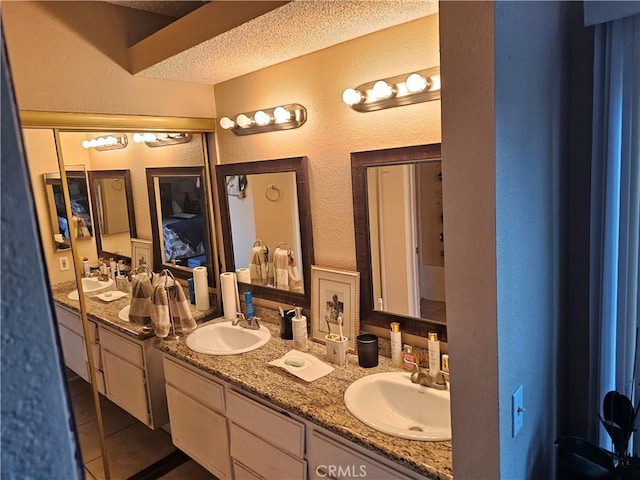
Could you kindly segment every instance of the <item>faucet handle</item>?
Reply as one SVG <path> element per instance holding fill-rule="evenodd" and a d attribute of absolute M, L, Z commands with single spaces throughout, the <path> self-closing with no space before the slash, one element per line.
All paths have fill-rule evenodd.
<path fill-rule="evenodd" d="M 408 364 L 413 365 L 414 368 L 413 373 L 415 374 L 420 372 L 420 368 L 418 364 L 416 362 L 408 360 L 405 357 L 403 360 L 405 364 Z"/>

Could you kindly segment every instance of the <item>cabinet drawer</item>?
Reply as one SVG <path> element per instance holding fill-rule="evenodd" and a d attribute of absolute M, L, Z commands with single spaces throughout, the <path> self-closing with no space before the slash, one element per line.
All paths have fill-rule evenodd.
<path fill-rule="evenodd" d="M 404 475 L 360 454 L 355 452 L 346 445 L 341 444 L 320 434 L 312 432 L 309 448 L 310 474 L 310 479 L 333 479 L 370 478 L 378 480 L 395 480 L 399 478 L 404 478 Z"/>
<path fill-rule="evenodd" d="M 89 331 L 90 339 L 91 343 L 98 343 L 98 339 L 97 326 L 94 322 L 90 321 L 88 323 L 89 327 Z"/>
<path fill-rule="evenodd" d="M 305 480 L 306 476 L 306 462 L 290 455 L 275 447 L 232 422 L 230 426 L 230 449 L 231 457 L 244 465 L 249 469 L 268 480 L 295 479 Z"/>
<path fill-rule="evenodd" d="M 236 460 L 233 460 L 233 471 L 235 480 L 262 480 L 262 477 L 253 472 L 245 466 Z"/>
<path fill-rule="evenodd" d="M 224 416 L 204 406 L 189 396 L 167 384 L 166 392 L 169 408 L 172 440 L 174 445 L 186 453 L 215 476 L 221 479 L 228 478 L 229 468 L 229 454 L 226 421 Z"/>
<path fill-rule="evenodd" d="M 143 366 L 143 357 L 142 346 L 123 338 L 104 329 L 100 328 L 100 342 L 101 346 L 104 350 L 108 350 L 116 355 L 132 364 L 142 368 Z"/>
<path fill-rule="evenodd" d="M 56 313 L 57 320 L 59 324 L 63 325 L 75 333 L 84 337 L 81 318 L 79 313 L 70 311 L 63 307 L 56 305 L 55 309 Z"/>
<path fill-rule="evenodd" d="M 304 457 L 304 425 L 282 414 L 234 392 L 227 390 L 227 417 L 238 425 L 260 437 L 279 448 L 300 458 Z"/>
<path fill-rule="evenodd" d="M 173 386 L 187 394 L 202 404 L 219 412 L 224 413 L 225 411 L 223 386 L 205 378 L 173 362 L 165 357 L 163 361 L 165 377 L 166 383 Z"/>
<path fill-rule="evenodd" d="M 102 368 L 102 361 L 100 351 L 100 345 L 95 343 L 91 344 L 94 365 L 96 369 L 101 370 Z"/>

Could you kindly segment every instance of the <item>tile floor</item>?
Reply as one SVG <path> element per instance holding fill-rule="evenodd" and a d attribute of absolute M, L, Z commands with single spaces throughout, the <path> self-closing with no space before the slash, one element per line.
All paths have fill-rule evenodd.
<path fill-rule="evenodd" d="M 109 462 L 110 476 L 111 480 L 125 480 L 168 455 L 176 450 L 171 441 L 170 434 L 161 429 L 151 430 L 136 419 L 101 395 L 101 405 Z M 100 444 L 98 434 L 96 416 L 90 384 L 67 369 L 67 375 L 83 460 L 87 480 L 104 480 L 104 475 Z M 165 480 L 216 480 L 214 476 L 192 460 L 190 460 L 158 478 Z"/>

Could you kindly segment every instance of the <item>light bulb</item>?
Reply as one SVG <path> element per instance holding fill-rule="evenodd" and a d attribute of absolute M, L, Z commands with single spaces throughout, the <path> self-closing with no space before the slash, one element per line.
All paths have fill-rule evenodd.
<path fill-rule="evenodd" d="M 118 141 L 116 137 L 112 136 L 108 136 L 105 140 L 107 146 L 110 146 L 115 144 L 119 142 Z"/>
<path fill-rule="evenodd" d="M 344 103 L 350 106 L 361 103 L 364 99 L 362 92 L 352 88 L 348 88 L 342 93 L 342 98 Z"/>
<path fill-rule="evenodd" d="M 83 140 L 81 144 L 83 148 L 87 149 L 90 148 L 90 144 L 89 140 Z"/>
<path fill-rule="evenodd" d="M 153 142 L 157 140 L 157 136 L 155 134 L 148 132 L 147 132 L 143 134 L 143 138 L 144 142 Z"/>
<path fill-rule="evenodd" d="M 97 139 L 94 138 L 89 141 L 89 146 L 92 148 L 94 148 L 98 146 L 98 142 Z"/>
<path fill-rule="evenodd" d="M 132 138 L 134 143 L 141 143 L 145 140 L 144 139 L 143 135 L 139 133 L 135 133 Z"/>
<path fill-rule="evenodd" d="M 440 90 L 441 88 L 441 79 L 440 75 L 436 75 L 429 77 L 429 90 L 431 91 Z"/>
<path fill-rule="evenodd" d="M 219 123 L 221 128 L 225 129 L 226 130 L 233 128 L 235 126 L 235 122 L 228 117 L 225 116 L 220 119 Z"/>
<path fill-rule="evenodd" d="M 273 112 L 274 118 L 276 123 L 282 123 L 290 120 L 291 118 L 291 112 L 281 106 L 275 108 Z"/>
<path fill-rule="evenodd" d="M 393 87 L 383 80 L 379 80 L 374 83 L 372 90 L 374 95 L 377 100 L 382 100 L 390 98 L 394 94 Z"/>
<path fill-rule="evenodd" d="M 261 126 L 265 126 L 270 124 L 271 122 L 271 116 L 266 113 L 263 111 L 257 111 L 254 116 L 255 121 L 257 125 Z"/>
<path fill-rule="evenodd" d="M 241 128 L 246 128 L 250 127 L 253 123 L 253 121 L 251 118 L 244 114 L 239 114 L 236 118 L 236 124 Z"/>
<path fill-rule="evenodd" d="M 415 93 L 423 91 L 427 86 L 427 80 L 421 75 L 417 73 L 411 73 L 407 78 L 405 82 L 408 92 Z"/>

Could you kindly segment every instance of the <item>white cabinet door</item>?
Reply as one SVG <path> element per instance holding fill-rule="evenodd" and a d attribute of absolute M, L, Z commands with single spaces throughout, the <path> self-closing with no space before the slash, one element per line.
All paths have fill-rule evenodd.
<path fill-rule="evenodd" d="M 59 332 L 65 365 L 86 381 L 89 382 L 89 374 L 87 368 L 87 358 L 86 349 L 83 337 L 59 323 Z"/>
<path fill-rule="evenodd" d="M 143 369 L 129 363 L 105 349 L 102 350 L 103 368 L 107 397 L 115 403 L 145 424 L 149 426 L 150 422 L 144 371 Z"/>
<path fill-rule="evenodd" d="M 310 441 L 308 450 L 310 479 L 315 480 L 343 480 L 359 478 L 370 478 L 378 480 L 395 480 L 399 478 L 408 478 L 399 472 L 391 469 L 370 458 L 353 451 L 348 444 L 343 444 L 314 431 L 310 436 Z"/>
<path fill-rule="evenodd" d="M 171 428 L 171 434 L 174 445 L 184 452 L 209 471 L 220 479 L 229 478 L 229 451 L 228 447 L 226 417 L 208 408 L 168 383 L 166 387 Z"/>

